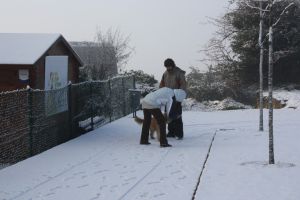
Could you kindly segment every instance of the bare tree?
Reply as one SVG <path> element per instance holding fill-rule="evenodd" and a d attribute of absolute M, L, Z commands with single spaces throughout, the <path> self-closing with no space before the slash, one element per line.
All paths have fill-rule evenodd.
<path fill-rule="evenodd" d="M 275 164 L 274 153 L 274 148 L 273 125 L 273 66 L 275 62 L 284 57 L 295 52 L 294 50 L 290 48 L 286 50 L 282 50 L 274 52 L 273 43 L 273 35 L 275 27 L 277 26 L 290 7 L 296 4 L 300 4 L 298 0 L 266 0 L 267 5 L 264 9 L 261 2 L 265 0 L 235 0 L 231 2 L 237 2 L 245 5 L 251 9 L 256 9 L 260 11 L 260 25 L 259 36 L 260 58 L 259 68 L 260 76 L 260 124 L 259 129 L 263 131 L 263 103 L 262 99 L 263 79 L 262 67 L 263 63 L 263 55 L 264 51 L 263 44 L 263 34 L 262 30 L 263 26 L 264 15 L 269 15 L 268 22 L 269 22 L 268 33 L 267 35 L 269 44 L 268 53 L 268 88 L 269 118 L 269 164 Z M 222 38 L 224 39 L 234 34 L 234 29 L 230 30 L 223 28 Z M 213 50 L 217 49 L 219 54 L 216 54 L 223 56 L 222 53 L 227 48 L 215 48 L 220 46 L 213 46 Z M 275 13 L 274 5 L 278 4 L 277 9 Z M 222 44 L 222 39 L 221 42 L 219 41 L 215 44 Z M 223 58 L 225 57 L 220 57 L 222 61 L 227 60 Z M 257 5 L 257 1 L 260 3 L 259 8 Z M 222 23 L 220 24 L 226 25 L 226 23 Z M 235 31 L 241 31 L 240 29 Z M 218 50 L 221 49 L 222 51 Z M 224 54 L 228 55 L 227 53 Z"/>
<path fill-rule="evenodd" d="M 294 4 L 292 1 L 288 6 L 283 9 L 280 15 L 275 22 L 273 22 L 272 9 L 274 5 L 274 0 L 269 0 L 269 34 L 269 68 L 268 83 L 269 93 L 268 97 L 269 109 L 269 164 L 273 164 L 275 163 L 274 152 L 274 146 L 273 125 L 273 67 L 274 63 L 273 42 L 273 30 L 276 25 L 277 25 L 288 8 Z"/>
<path fill-rule="evenodd" d="M 220 74 L 223 81 L 224 87 L 232 91 L 235 98 L 237 98 L 237 93 L 240 89 L 241 85 L 238 74 L 239 72 L 239 66 L 235 63 L 238 59 L 236 54 L 234 53 L 230 44 L 231 39 L 235 35 L 237 30 L 232 27 L 232 25 L 228 19 L 228 16 L 225 16 L 221 18 L 209 18 L 209 23 L 212 24 L 218 28 L 214 35 L 203 49 L 198 52 L 204 52 L 205 56 L 203 59 L 199 60 L 203 62 L 208 66 L 208 75 L 212 71 L 212 67 L 216 74 Z M 230 10 L 230 5 L 227 10 Z"/>
<path fill-rule="evenodd" d="M 72 44 L 79 55 L 83 60 L 85 64 L 81 70 L 81 72 L 84 77 L 83 79 L 92 80 L 106 79 L 117 74 L 119 69 L 125 64 L 126 64 L 133 50 L 129 45 L 130 37 L 128 36 L 124 37 L 119 30 L 115 30 L 109 29 L 105 34 L 102 30 L 98 29 L 93 42 L 73 42 Z"/>
<path fill-rule="evenodd" d="M 261 40 L 262 35 L 261 31 L 262 31 L 262 20 L 263 13 L 261 12 L 268 12 L 269 14 L 269 20 L 268 41 L 269 45 L 268 68 L 268 96 L 269 118 L 269 153 L 269 164 L 275 164 L 274 149 L 274 144 L 273 121 L 273 73 L 274 61 L 273 40 L 273 36 L 274 28 L 279 22 L 289 7 L 290 7 L 295 4 L 292 1 L 284 8 L 279 16 L 273 16 L 273 7 L 276 2 L 277 1 L 272 0 L 268 0 L 268 2 L 267 9 L 263 9 L 262 6 L 262 0 L 260 0 L 260 7 L 259 7 L 261 19 L 260 20 L 260 32 L 259 36 L 260 40 L 259 39 L 260 45 L 261 45 L 262 39 Z M 261 111 L 259 112 L 262 112 L 262 86 L 260 85 L 260 107 Z M 260 46 L 260 68 L 262 63 L 262 60 L 263 48 L 264 47 Z M 248 6 L 254 8 L 254 6 L 251 6 L 248 1 L 245 1 Z M 262 122 L 262 121 L 261 117 L 260 119 L 260 126 Z M 260 78 L 260 84 L 261 84 L 262 80 Z M 260 118 L 261 116 L 262 118 L 262 113 L 260 113 Z M 260 73 L 262 73 L 261 68 L 260 69 Z M 281 55 L 283 55 L 282 52 Z"/>
<path fill-rule="evenodd" d="M 96 34 L 95 41 L 96 44 L 103 49 L 102 55 L 104 64 L 105 63 L 111 63 L 112 56 L 113 54 L 118 69 L 128 62 L 128 59 L 133 51 L 133 50 L 134 49 L 129 46 L 130 38 L 129 36 L 123 36 L 118 29 L 116 30 L 112 30 L 111 28 L 104 34 L 99 28 Z"/>
<path fill-rule="evenodd" d="M 268 94 L 269 108 L 269 164 L 273 164 L 275 163 L 274 152 L 274 145 L 273 126 L 273 80 L 273 34 L 273 27 L 272 14 L 273 0 L 269 0 L 270 9 L 269 20 L 269 58 L 268 85 L 268 90 L 269 96 Z"/>
<path fill-rule="evenodd" d="M 263 32 L 263 25 L 265 12 L 269 11 L 268 10 L 264 10 L 263 7 L 263 2 L 267 1 L 265 0 L 255 0 L 259 2 L 259 7 L 255 7 L 257 6 L 251 4 L 251 0 L 250 2 L 246 0 L 244 1 L 243 1 L 247 6 L 254 9 L 258 9 L 259 11 L 260 20 L 259 25 L 259 34 L 258 43 L 260 51 L 259 66 L 259 111 L 260 109 L 259 116 L 259 131 L 263 131 L 264 130 L 263 121 L 263 69 L 264 51 Z"/>
<path fill-rule="evenodd" d="M 259 41 L 258 41 L 260 49 L 260 53 L 259 68 L 259 107 L 260 111 L 259 120 L 259 131 L 263 131 L 264 130 L 263 125 L 263 65 L 264 53 L 263 38 L 263 4 L 262 0 L 260 0 L 259 4 L 260 10 L 260 22 L 259 27 L 260 25 L 259 32 Z"/>

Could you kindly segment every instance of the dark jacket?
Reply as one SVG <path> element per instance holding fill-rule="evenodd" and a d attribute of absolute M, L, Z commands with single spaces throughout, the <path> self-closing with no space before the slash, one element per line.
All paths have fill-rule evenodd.
<path fill-rule="evenodd" d="M 168 71 L 166 70 L 163 75 L 161 80 L 159 88 L 160 87 L 167 87 L 173 89 L 182 89 L 186 91 L 187 83 L 186 85 L 185 75 L 185 71 L 182 70 L 178 67 L 174 67 L 172 71 Z"/>

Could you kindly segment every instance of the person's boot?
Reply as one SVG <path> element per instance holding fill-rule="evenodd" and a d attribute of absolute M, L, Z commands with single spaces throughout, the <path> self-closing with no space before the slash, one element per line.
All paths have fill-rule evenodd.
<path fill-rule="evenodd" d="M 182 137 L 175 136 L 175 139 L 178 140 L 182 140 L 184 138 Z"/>
<path fill-rule="evenodd" d="M 141 145 L 150 145 L 152 143 L 148 142 L 140 142 Z"/>
<path fill-rule="evenodd" d="M 174 137 L 176 136 L 172 133 L 168 132 L 167 136 L 165 137 Z"/>
<path fill-rule="evenodd" d="M 172 147 L 172 145 L 167 143 L 165 144 L 160 144 L 160 147 L 164 148 L 165 147 Z"/>

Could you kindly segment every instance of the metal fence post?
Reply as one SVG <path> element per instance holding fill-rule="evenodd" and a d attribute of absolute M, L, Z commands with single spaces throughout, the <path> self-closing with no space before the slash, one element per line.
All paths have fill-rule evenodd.
<path fill-rule="evenodd" d="M 112 98 L 111 83 L 111 79 L 108 80 L 109 92 L 109 103 L 110 101 L 109 106 L 109 110 L 110 122 L 112 122 Z"/>
<path fill-rule="evenodd" d="M 73 119 L 72 114 L 72 102 L 73 104 L 72 99 L 72 86 L 71 81 L 68 85 L 68 110 L 69 108 L 68 114 L 69 132 L 69 139 L 72 138 L 73 132 L 73 125 L 72 120 L 73 122 L 72 117 Z"/>
<path fill-rule="evenodd" d="M 124 78 L 123 77 L 121 78 L 122 82 L 122 88 L 123 94 L 122 92 L 123 96 L 123 116 L 127 115 L 126 114 L 126 95 L 125 91 Z"/>
<path fill-rule="evenodd" d="M 133 118 L 137 117 L 136 116 L 136 110 L 134 108 L 134 98 L 135 94 L 132 90 L 131 95 L 131 109 L 133 113 Z M 136 88 L 136 79 L 134 74 L 133 76 L 133 90 L 137 89 Z"/>
<path fill-rule="evenodd" d="M 29 148 L 30 156 L 33 156 L 33 126 L 34 122 L 33 115 L 33 93 L 31 88 L 29 87 L 27 91 L 28 91 L 28 110 L 29 118 L 28 116 L 29 122 L 28 120 L 29 126 Z"/>
<path fill-rule="evenodd" d="M 94 113 L 93 109 L 94 111 L 93 107 L 94 101 L 92 87 L 92 82 L 91 80 L 89 85 L 90 91 L 90 98 L 91 106 L 90 104 L 91 114 L 91 129 L 94 130 L 94 122 L 93 117 Z"/>

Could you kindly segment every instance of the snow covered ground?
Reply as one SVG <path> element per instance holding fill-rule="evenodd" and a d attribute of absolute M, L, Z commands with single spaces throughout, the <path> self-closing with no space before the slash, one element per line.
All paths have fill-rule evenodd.
<path fill-rule="evenodd" d="M 192 98 L 187 98 L 182 102 L 182 106 L 184 111 L 199 111 L 208 112 L 222 110 L 227 110 L 246 109 L 251 109 L 252 107 L 248 105 L 245 105 L 232 99 L 233 98 L 227 98 L 221 101 L 215 100 L 217 101 L 207 101 L 199 102 Z"/>
<path fill-rule="evenodd" d="M 237 102 L 231 98 L 226 98 L 221 101 L 215 100 L 217 101 L 207 101 L 199 102 L 194 99 L 190 98 L 188 98 L 183 101 L 182 106 L 183 106 L 183 110 L 203 111 L 208 112 L 222 110 L 246 109 L 250 109 L 254 107 L 251 106 L 242 104 L 243 103 Z M 300 90 L 295 89 L 293 88 L 288 90 L 283 88 L 278 88 L 273 90 L 273 98 L 279 101 L 282 105 L 286 105 L 282 108 L 287 109 L 291 109 L 289 108 L 298 109 L 300 108 Z M 268 91 L 264 91 L 263 94 L 264 98 L 268 98 Z"/>
<path fill-rule="evenodd" d="M 280 89 L 278 89 L 273 92 L 273 97 L 282 102 L 282 104 L 284 104 L 286 105 L 285 108 L 292 108 L 297 109 L 295 108 L 300 108 L 300 90 L 289 90 L 291 91 Z M 265 92 L 264 95 L 265 96 L 269 95 Z"/>
<path fill-rule="evenodd" d="M 197 200 L 300 200 L 300 148 L 299 121 L 300 109 L 283 109 L 274 111 L 275 165 L 268 165 L 268 147 L 267 110 L 265 110 L 265 132 L 258 132 L 258 109 L 208 112 L 199 112 L 187 111 L 183 113 L 184 121 L 185 138 L 182 140 L 168 139 L 173 148 L 160 148 L 157 140 L 151 140 L 152 144 L 147 146 L 139 145 L 139 139 L 141 127 L 135 123 L 130 115 L 38 155 L 6 168 L 0 170 L 0 200 L 6 200 L 64 200 L 68 199 L 85 200 L 153 200 L 188 200 L 193 198 Z M 142 115 L 139 111 L 138 116 Z"/>

